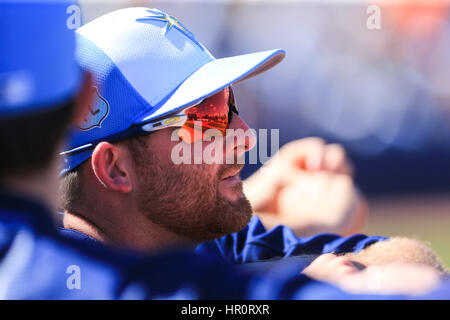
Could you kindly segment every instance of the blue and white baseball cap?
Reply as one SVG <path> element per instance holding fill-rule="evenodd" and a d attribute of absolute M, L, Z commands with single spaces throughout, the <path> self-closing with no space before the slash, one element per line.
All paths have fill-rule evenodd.
<path fill-rule="evenodd" d="M 70 16 L 67 12 L 74 5 L 73 1 L 63 0 L 0 0 L 0 118 L 21 116 L 46 110 L 67 100 L 74 96 L 80 85 L 82 77 L 82 72 L 75 59 L 75 40 L 74 31 L 69 28 L 67 22 Z"/>
<path fill-rule="evenodd" d="M 118 10 L 98 18 L 83 26 L 77 30 L 78 60 L 80 65 L 93 73 L 96 84 L 97 99 L 88 116 L 80 126 L 72 130 L 66 151 L 62 152 L 65 158 L 63 174 L 75 168 L 91 156 L 95 144 L 103 139 L 118 135 L 134 126 L 164 117 L 196 103 L 233 84 L 252 77 L 269 69 L 280 62 L 285 57 L 285 51 L 281 49 L 271 50 L 220 59 L 216 59 L 195 37 L 188 29 L 172 16 L 160 10 L 137 7 Z"/>

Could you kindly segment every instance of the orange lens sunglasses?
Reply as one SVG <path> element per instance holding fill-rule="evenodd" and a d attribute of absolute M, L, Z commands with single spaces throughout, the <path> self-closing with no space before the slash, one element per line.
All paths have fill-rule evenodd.
<path fill-rule="evenodd" d="M 208 134 L 208 129 L 214 129 L 219 131 L 224 137 L 228 127 L 232 121 L 233 113 L 238 114 L 235 103 L 232 87 L 228 87 L 223 90 L 205 99 L 198 104 L 185 109 L 178 113 L 167 118 L 154 122 L 147 123 L 142 126 L 142 130 L 149 132 L 163 129 L 169 127 L 182 127 L 178 134 L 183 141 L 190 143 L 204 139 Z"/>

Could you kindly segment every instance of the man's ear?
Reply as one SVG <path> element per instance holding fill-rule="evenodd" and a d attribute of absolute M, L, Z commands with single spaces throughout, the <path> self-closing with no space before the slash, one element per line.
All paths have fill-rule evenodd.
<path fill-rule="evenodd" d="M 99 181 L 106 189 L 123 193 L 128 193 L 132 191 L 132 182 L 126 155 L 122 149 L 108 142 L 102 142 L 96 146 L 91 157 L 91 163 L 93 171 Z"/>
<path fill-rule="evenodd" d="M 89 72 L 84 72 L 84 78 L 76 98 L 75 105 L 74 113 L 72 119 L 72 124 L 76 125 L 77 124 L 82 122 L 86 117 L 88 115 L 89 109 L 92 105 L 94 103 L 95 91 L 93 88 L 94 83 L 92 74 Z"/>

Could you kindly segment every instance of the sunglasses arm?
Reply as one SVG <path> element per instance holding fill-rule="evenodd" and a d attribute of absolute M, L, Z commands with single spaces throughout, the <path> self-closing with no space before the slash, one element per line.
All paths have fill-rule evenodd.
<path fill-rule="evenodd" d="M 158 121 L 152 122 L 147 123 L 142 126 L 142 130 L 149 132 L 159 130 L 170 127 L 183 126 L 187 119 L 187 114 L 186 116 L 184 113 L 180 113 L 164 119 Z"/>

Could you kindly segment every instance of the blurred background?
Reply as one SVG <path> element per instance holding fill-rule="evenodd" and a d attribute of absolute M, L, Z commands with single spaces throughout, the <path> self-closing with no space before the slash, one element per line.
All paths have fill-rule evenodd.
<path fill-rule="evenodd" d="M 370 234 L 405 235 L 429 242 L 450 268 L 450 7 L 450 0 L 374 0 L 369 2 L 364 0 L 245 0 L 180 0 L 176 1 L 114 0 L 80 0 L 85 23 L 103 14 L 123 7 L 140 6 L 160 8 L 179 19 L 217 58 L 280 47 L 287 50 L 286 60 L 263 76 L 254 78 L 236 86 L 235 91 L 242 116 L 252 128 L 280 128 L 280 145 L 297 138 L 319 136 L 330 142 L 338 142 L 345 146 L 356 168 L 356 181 L 368 198 L 371 210 L 364 232 Z M 379 28 L 370 28 L 374 11 L 367 11 L 369 5 L 377 5 L 381 18 Z M 259 165 L 246 165 L 242 177 L 249 176 Z"/>

